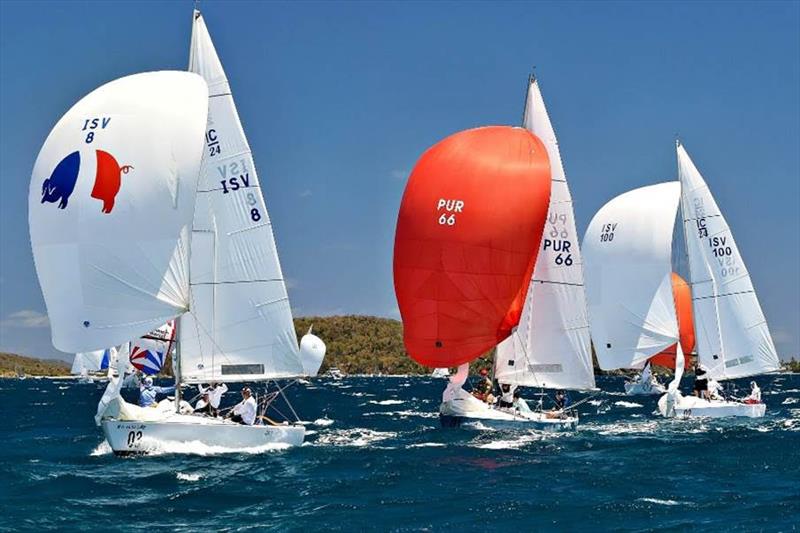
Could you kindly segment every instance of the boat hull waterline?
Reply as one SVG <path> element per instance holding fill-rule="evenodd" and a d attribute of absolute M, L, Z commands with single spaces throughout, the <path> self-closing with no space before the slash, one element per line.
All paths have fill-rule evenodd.
<path fill-rule="evenodd" d="M 218 448 L 240 451 L 270 445 L 290 447 L 303 444 L 305 433 L 305 427 L 299 424 L 271 425 L 244 425 L 220 419 L 216 419 L 194 415 L 175 415 L 163 421 L 128 421 L 108 419 L 102 421 L 102 427 L 107 441 L 116 455 L 142 455 L 173 446 L 198 443 L 206 448 Z"/>
<path fill-rule="evenodd" d="M 766 414 L 766 405 L 762 403 L 755 403 L 751 404 L 733 401 L 717 400 L 710 401 L 692 396 L 678 396 L 674 402 L 674 406 L 670 410 L 669 401 L 669 394 L 665 394 L 659 399 L 658 406 L 659 413 L 663 416 L 670 418 L 713 418 L 736 417 L 761 418 Z"/>

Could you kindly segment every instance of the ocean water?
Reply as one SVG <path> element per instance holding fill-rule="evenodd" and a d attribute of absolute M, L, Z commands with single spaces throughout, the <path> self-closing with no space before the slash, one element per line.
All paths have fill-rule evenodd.
<path fill-rule="evenodd" d="M 349 378 L 336 382 L 322 378 L 292 387 L 289 394 L 301 418 L 309 421 L 307 442 L 300 448 L 230 451 L 192 446 L 137 458 L 117 458 L 110 452 L 92 418 L 104 385 L 42 379 L 0 380 L 2 411 L 0 467 L 0 529 L 11 530 L 198 531 L 202 530 L 261 531 L 520 531 L 543 530 L 582 531 L 641 531 L 655 528 L 679 531 L 792 531 L 800 528 L 800 374 L 760 377 L 768 416 L 755 420 L 682 421 L 658 419 L 654 414 L 656 397 L 624 397 L 621 378 L 599 378 L 603 392 L 581 408 L 581 424 L 576 432 L 552 434 L 440 428 L 436 412 L 445 381 L 428 378 Z M 224 402 L 234 403 L 236 394 L 227 394 Z"/>

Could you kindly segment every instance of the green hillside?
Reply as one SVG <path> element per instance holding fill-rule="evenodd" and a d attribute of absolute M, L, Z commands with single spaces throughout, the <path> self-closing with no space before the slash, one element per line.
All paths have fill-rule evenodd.
<path fill-rule="evenodd" d="M 69 375 L 70 365 L 64 361 L 58 360 L 47 360 L 37 359 L 29 357 L 6 353 L 0 353 L 0 377 L 11 377 L 16 376 L 18 370 L 26 375 L 33 376 L 44 376 Z"/>

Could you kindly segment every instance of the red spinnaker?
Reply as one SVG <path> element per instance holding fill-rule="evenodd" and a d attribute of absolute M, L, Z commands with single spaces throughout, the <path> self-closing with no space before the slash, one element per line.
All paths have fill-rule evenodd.
<path fill-rule="evenodd" d="M 685 356 L 685 368 L 689 369 L 691 362 L 690 356 L 695 346 L 695 334 L 693 326 L 692 299 L 690 286 L 683 278 L 676 273 L 672 273 L 671 279 L 674 299 L 678 321 L 680 344 Z M 671 368 L 675 367 L 676 344 L 650 358 L 651 364 Z"/>
<path fill-rule="evenodd" d="M 505 339 L 519 320 L 538 251 L 550 199 L 551 173 L 546 149 L 537 137 L 525 129 L 500 126 L 493 126 L 459 132 L 434 145 L 418 161 L 408 181 L 399 211 L 394 248 L 394 284 L 404 328 L 404 340 L 407 351 L 419 363 L 433 367 L 452 367 L 473 360 Z"/>

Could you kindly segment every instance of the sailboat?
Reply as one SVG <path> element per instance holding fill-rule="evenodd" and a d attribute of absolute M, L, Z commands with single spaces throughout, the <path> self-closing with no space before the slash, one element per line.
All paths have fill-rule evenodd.
<path fill-rule="evenodd" d="M 469 374 L 469 363 L 508 338 L 519 323 L 541 242 L 551 193 L 551 164 L 545 144 L 529 129 L 494 126 L 458 132 L 434 145 L 418 161 L 407 184 L 398 216 L 394 253 L 394 283 L 403 324 L 405 346 L 410 356 L 421 364 L 432 367 L 459 367 L 445 389 L 439 418 L 444 426 L 473 422 L 500 425 L 532 420 L 531 416 L 498 408 L 474 397 L 462 388 Z"/>
<path fill-rule="evenodd" d="M 673 345 L 648 359 L 640 373 L 624 383 L 624 387 L 626 395 L 660 395 L 667 391 L 666 387 L 659 382 L 652 370 L 652 366 L 657 365 L 674 369 L 677 347 Z M 674 303 L 676 310 L 681 349 L 685 355 L 691 354 L 694 347 L 694 335 L 691 302 L 691 290 L 688 284 L 679 274 L 672 272 L 671 277 L 671 283 Z M 689 363 L 690 359 L 685 357 L 685 368 Z"/>
<path fill-rule="evenodd" d="M 444 367 L 439 367 L 441 368 L 435 368 L 431 374 L 431 377 L 434 378 L 440 379 L 441 378 L 445 378 L 449 377 L 450 373 L 448 368 Z"/>
<path fill-rule="evenodd" d="M 104 370 L 108 371 L 109 368 L 112 364 L 112 360 L 116 358 L 116 347 L 103 350 L 99 350 L 88 352 L 76 352 L 70 374 L 78 376 L 78 382 L 89 384 L 94 382 L 94 374 Z"/>
<path fill-rule="evenodd" d="M 650 358 L 671 346 L 675 346 L 675 375 L 666 392 L 659 400 L 659 410 L 663 416 L 708 416 L 764 416 L 765 405 L 721 400 L 710 401 L 681 396 L 678 390 L 685 363 L 672 287 L 671 247 L 676 216 L 680 203 L 691 276 L 692 305 L 699 363 L 708 367 L 710 376 L 718 380 L 754 375 L 778 369 L 778 359 L 745 267 L 729 229 L 702 179 L 683 148 L 678 144 L 679 181 L 657 184 L 629 191 L 613 199 L 600 209 L 589 224 L 583 243 L 591 330 L 599 365 L 605 370 L 621 368 L 640 368 Z M 727 353 L 721 349 L 721 341 L 728 337 Z"/>
<path fill-rule="evenodd" d="M 549 155 L 552 177 L 550 204 L 541 245 L 520 321 L 510 337 L 498 345 L 494 362 L 494 377 L 501 385 L 522 386 L 554 390 L 587 390 L 596 388 L 591 353 L 591 344 L 583 280 L 583 268 L 570 191 L 562 162 L 557 139 L 546 109 L 538 81 L 532 75 L 529 80 L 523 123 L 524 127 L 542 139 Z M 577 412 L 564 412 L 555 417 L 550 413 L 538 412 L 528 415 L 541 423 L 565 427 L 574 427 L 578 422 Z"/>
<path fill-rule="evenodd" d="M 189 72 L 155 72 L 127 76 L 100 87 L 78 102 L 57 124 L 46 141 L 34 166 L 29 203 L 31 238 L 35 262 L 51 322 L 54 347 L 63 351 L 85 351 L 127 343 L 176 318 L 177 339 L 174 366 L 177 389 L 175 401 L 164 400 L 155 408 L 139 408 L 121 398 L 122 375 L 112 376 L 94 417 L 115 454 L 142 454 L 161 444 L 194 442 L 229 448 L 253 447 L 271 443 L 298 445 L 304 440 L 305 428 L 296 420 L 275 421 L 263 416 L 264 425 L 242 425 L 221 419 L 196 415 L 180 395 L 180 385 L 210 382 L 260 382 L 304 376 L 325 351 L 322 340 L 307 334 L 298 346 L 285 285 L 270 224 L 251 155 L 225 75 L 200 12 L 194 11 Z M 273 399 L 284 392 L 280 386 L 259 405 L 262 416 Z"/>

